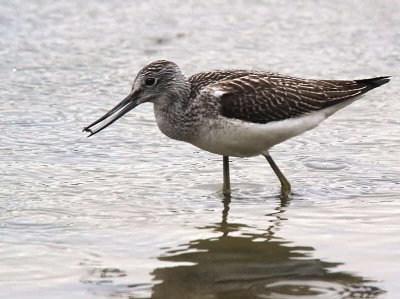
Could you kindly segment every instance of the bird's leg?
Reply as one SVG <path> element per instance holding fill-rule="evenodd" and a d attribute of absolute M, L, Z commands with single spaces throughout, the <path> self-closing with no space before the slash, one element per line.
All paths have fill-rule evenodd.
<path fill-rule="evenodd" d="M 264 156 L 267 160 L 277 176 L 281 183 L 281 190 L 282 194 L 286 196 L 290 194 L 291 192 L 291 186 L 289 182 L 280 170 L 270 155 L 263 154 Z"/>
<path fill-rule="evenodd" d="M 224 195 L 228 195 L 231 193 L 230 182 L 229 163 L 229 156 L 223 156 L 223 181 L 222 192 Z"/>

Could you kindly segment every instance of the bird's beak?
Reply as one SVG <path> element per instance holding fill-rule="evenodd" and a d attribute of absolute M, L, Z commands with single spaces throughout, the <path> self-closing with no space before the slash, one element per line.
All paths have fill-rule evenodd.
<path fill-rule="evenodd" d="M 89 137 L 99 132 L 110 125 L 117 120 L 134 108 L 139 105 L 138 101 L 138 97 L 139 91 L 134 91 L 108 112 L 91 124 L 82 130 L 90 133 Z M 94 130 L 90 129 L 92 127 L 108 118 L 112 115 L 116 113 L 117 111 L 121 111 L 120 112 L 100 126 Z"/>

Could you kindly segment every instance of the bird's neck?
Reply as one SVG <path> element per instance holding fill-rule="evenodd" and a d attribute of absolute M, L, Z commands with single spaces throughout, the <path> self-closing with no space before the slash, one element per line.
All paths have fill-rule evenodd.
<path fill-rule="evenodd" d="M 187 121 L 187 112 L 189 108 L 190 104 L 190 86 L 188 89 L 180 90 L 180 92 L 174 93 L 169 94 L 164 96 L 164 98 L 154 102 L 154 111 L 157 124 L 159 128 L 164 134 L 173 139 L 189 142 L 193 136 L 192 131 L 190 127 L 190 122 Z"/>

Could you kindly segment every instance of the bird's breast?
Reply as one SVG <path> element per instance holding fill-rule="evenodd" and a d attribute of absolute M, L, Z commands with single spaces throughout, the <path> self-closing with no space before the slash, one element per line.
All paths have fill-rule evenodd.
<path fill-rule="evenodd" d="M 185 119 L 183 114 L 175 111 L 160 109 L 154 109 L 157 125 L 161 132 L 171 139 L 179 140 L 180 141 L 191 142 L 195 136 L 197 131 L 195 122 Z"/>

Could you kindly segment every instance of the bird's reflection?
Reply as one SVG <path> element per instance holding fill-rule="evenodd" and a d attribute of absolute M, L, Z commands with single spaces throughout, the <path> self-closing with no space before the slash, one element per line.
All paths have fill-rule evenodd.
<path fill-rule="evenodd" d="M 153 271 L 155 281 L 160 281 L 152 288 L 152 298 L 275 298 L 295 296 L 314 296 L 324 298 L 331 295 L 343 298 L 374 298 L 384 291 L 372 285 L 372 282 L 345 272 L 334 272 L 334 268 L 341 264 L 322 261 L 311 257 L 314 248 L 306 246 L 291 246 L 289 241 L 282 239 L 275 235 L 276 229 L 284 220 L 282 215 L 290 203 L 288 199 L 284 197 L 278 198 L 279 204 L 273 213 L 266 215 L 274 217 L 263 233 L 246 234 L 238 236 L 237 232 L 246 226 L 242 224 L 229 223 L 228 218 L 230 197 L 225 197 L 223 201 L 222 219 L 220 223 L 199 228 L 221 232 L 219 237 L 192 240 L 179 249 L 170 250 L 158 259 L 183 264 L 177 266 L 158 268 Z"/>
<path fill-rule="evenodd" d="M 225 197 L 223 201 L 222 218 L 220 222 L 198 228 L 218 234 L 211 238 L 196 239 L 167 250 L 157 260 L 171 262 L 152 271 L 154 284 L 138 284 L 133 281 L 124 287 L 119 283 L 113 291 L 114 280 L 123 277 L 129 281 L 128 275 L 123 269 L 109 268 L 96 268 L 88 275 L 90 279 L 81 280 L 82 283 L 99 286 L 108 286 L 107 292 L 110 297 L 137 298 L 149 298 L 136 295 L 138 291 L 149 293 L 151 287 L 151 298 L 158 299 L 207 299 L 216 298 L 220 299 L 251 298 L 293 298 L 299 296 L 303 298 L 375 298 L 385 292 L 373 284 L 374 282 L 352 274 L 335 270 L 340 263 L 328 262 L 312 257 L 314 249 L 309 246 L 293 246 L 291 242 L 278 236 L 280 226 L 284 225 L 285 219 L 284 214 L 291 201 L 285 197 L 276 198 L 277 205 L 273 212 L 265 215 L 268 221 L 260 233 L 260 228 L 254 233 L 244 233 L 249 229 L 248 225 L 229 222 L 230 197 Z"/>

